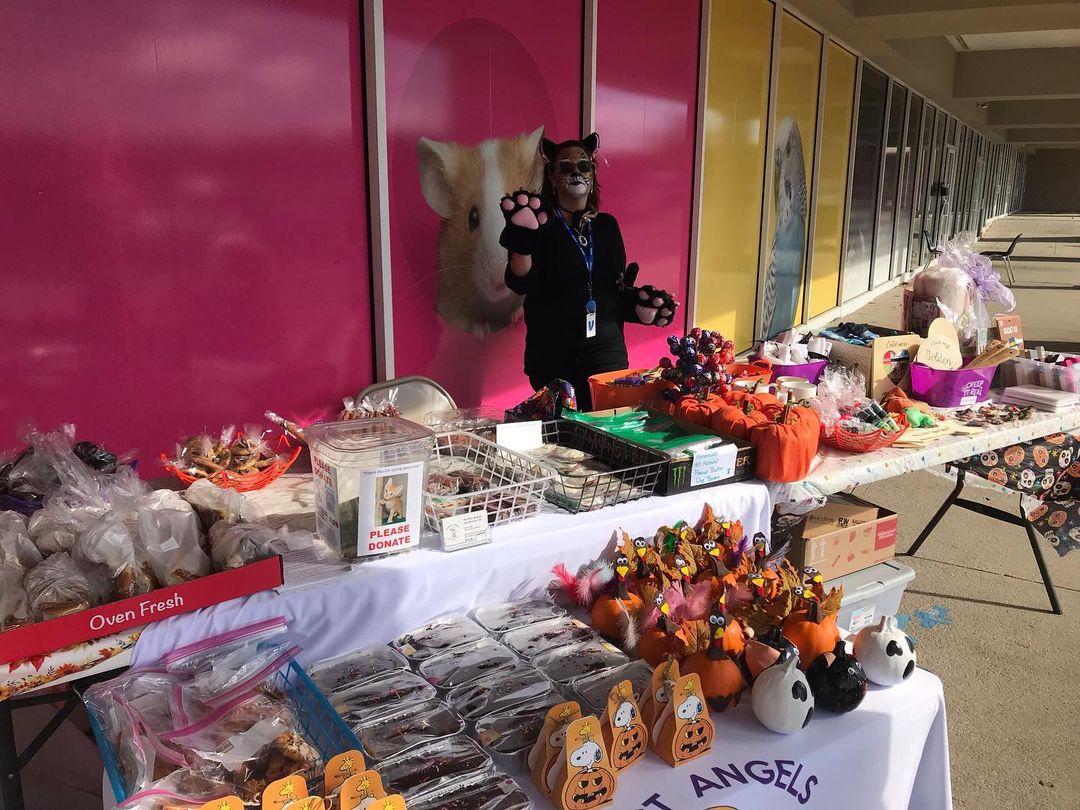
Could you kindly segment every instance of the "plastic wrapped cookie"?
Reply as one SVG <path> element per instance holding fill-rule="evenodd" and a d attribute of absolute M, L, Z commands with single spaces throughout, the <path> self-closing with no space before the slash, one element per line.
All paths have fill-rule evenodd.
<path fill-rule="evenodd" d="M 437 791 L 457 782 L 486 774 L 493 766 L 492 758 L 471 739 L 462 734 L 418 747 L 380 763 L 378 770 L 386 789 L 403 795 L 410 806 Z"/>
<path fill-rule="evenodd" d="M 410 749 L 461 733 L 465 728 L 464 721 L 442 701 L 434 700 L 412 705 L 370 721 L 358 723 L 354 728 L 362 744 L 365 755 L 371 760 L 382 760 L 394 757 Z"/>
<path fill-rule="evenodd" d="M 473 721 L 482 716 L 509 708 L 546 694 L 552 687 L 551 682 L 532 666 L 523 662 L 512 669 L 499 672 L 470 684 L 462 686 L 450 691 L 447 696 L 447 702 L 467 721 Z"/>
<path fill-rule="evenodd" d="M 427 701 L 436 698 L 436 689 L 424 679 L 410 672 L 393 672 L 386 676 L 331 695 L 331 702 L 342 717 L 349 721 L 364 722 L 397 710 L 407 705 Z"/>
<path fill-rule="evenodd" d="M 399 651 L 384 645 L 378 645 L 359 649 L 346 654 L 318 662 L 309 668 L 308 673 L 314 683 L 326 694 L 340 691 L 390 673 L 407 670 L 410 666 L 408 661 Z"/>
<path fill-rule="evenodd" d="M 529 797 L 513 779 L 499 772 L 476 777 L 427 794 L 419 801 L 410 805 L 410 810 L 529 810 L 534 806 Z"/>
<path fill-rule="evenodd" d="M 567 684 L 574 680 L 588 675 L 605 671 L 629 662 L 628 656 L 609 642 L 599 640 L 593 640 L 551 650 L 535 658 L 533 662 L 537 668 L 553 681 L 559 684 Z"/>
<path fill-rule="evenodd" d="M 510 631 L 503 636 L 502 642 L 516 653 L 529 660 L 550 650 L 593 639 L 599 638 L 594 630 L 579 620 L 568 617 L 560 617 Z"/>
<path fill-rule="evenodd" d="M 587 707 L 597 716 L 601 716 L 606 709 L 609 695 L 612 688 L 623 680 L 630 680 L 636 700 L 643 701 L 650 688 L 653 670 L 645 661 L 637 660 L 623 666 L 598 674 L 577 679 L 571 683 L 570 688 L 582 703 L 583 710 Z"/>
<path fill-rule="evenodd" d="M 391 646 L 403 654 L 413 666 L 451 648 L 478 641 L 487 635 L 483 628 L 467 616 L 458 614 L 441 617 L 404 634 L 392 642 Z"/>
<path fill-rule="evenodd" d="M 484 638 L 474 643 L 456 647 L 425 660 L 418 668 L 418 674 L 440 690 L 445 691 L 480 679 L 496 671 L 513 667 L 520 660 L 510 649 L 491 638 Z"/>
<path fill-rule="evenodd" d="M 565 611 L 546 599 L 528 601 L 499 603 L 482 606 L 473 611 L 473 615 L 477 622 L 493 634 L 498 636 L 515 629 L 565 615 Z"/>

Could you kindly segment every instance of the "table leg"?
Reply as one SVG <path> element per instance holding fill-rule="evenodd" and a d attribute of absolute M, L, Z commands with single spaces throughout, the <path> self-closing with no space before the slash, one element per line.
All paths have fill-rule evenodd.
<path fill-rule="evenodd" d="M 957 482 L 954 489 L 905 554 L 909 556 L 915 556 L 921 546 L 934 530 L 943 517 L 959 498 L 964 486 L 965 470 L 961 468 L 957 468 Z"/>
<path fill-rule="evenodd" d="M 1027 516 L 1023 506 L 1023 500 L 1021 497 L 1020 516 L 1025 529 L 1043 581 L 1054 614 L 1061 615 L 1062 611 L 1056 592 L 1039 543 L 1037 534 Z"/>
<path fill-rule="evenodd" d="M 0 810 L 23 810 L 23 798 L 19 768 L 19 764 L 13 725 L 12 708 L 10 700 L 0 701 Z"/>

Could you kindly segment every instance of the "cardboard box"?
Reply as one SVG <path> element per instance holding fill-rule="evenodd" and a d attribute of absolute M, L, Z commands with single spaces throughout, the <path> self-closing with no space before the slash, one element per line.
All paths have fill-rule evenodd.
<path fill-rule="evenodd" d="M 268 559 L 173 586 L 162 587 L 149 593 L 0 633 L 0 664 L 28 658 L 145 625 L 172 616 L 206 607 L 231 599 L 280 586 L 284 582 L 281 556 L 275 556 Z"/>
<path fill-rule="evenodd" d="M 895 554 L 897 514 L 851 495 L 833 495 L 823 508 L 789 522 L 782 515 L 774 519 L 773 547 L 777 548 L 788 541 L 791 545 L 787 558 L 799 569 L 808 566 L 816 568 L 826 580 L 861 570 L 893 558 Z"/>
<path fill-rule="evenodd" d="M 867 380 L 867 395 L 877 401 L 895 386 L 902 383 L 921 340 L 918 335 L 910 333 L 900 333 L 895 330 L 871 326 L 870 330 L 882 336 L 871 342 L 870 346 L 857 346 L 833 340 L 830 361 L 851 368 L 860 370 Z"/>

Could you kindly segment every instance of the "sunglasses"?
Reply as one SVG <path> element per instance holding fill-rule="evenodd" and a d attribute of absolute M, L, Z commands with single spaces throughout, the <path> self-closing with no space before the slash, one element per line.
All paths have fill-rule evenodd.
<path fill-rule="evenodd" d="M 575 162 L 568 160 L 562 160 L 557 163 L 557 172 L 563 174 L 570 174 L 576 172 L 582 174 L 592 172 L 595 168 L 595 164 L 592 160 L 582 159 Z"/>

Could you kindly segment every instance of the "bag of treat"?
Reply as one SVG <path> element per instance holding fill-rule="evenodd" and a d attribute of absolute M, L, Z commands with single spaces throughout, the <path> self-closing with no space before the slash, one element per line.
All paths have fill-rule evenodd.
<path fill-rule="evenodd" d="M 234 791 L 231 785 L 185 767 L 176 770 L 151 785 L 145 790 L 135 793 L 117 805 L 117 810 L 199 810 L 204 804 L 213 800 L 233 795 Z"/>
<path fill-rule="evenodd" d="M 210 551 L 214 569 L 220 571 L 237 568 L 274 555 L 313 547 L 318 541 L 313 533 L 303 530 L 290 530 L 285 527 L 275 529 L 260 525 L 247 523 L 232 524 L 222 521 L 213 526 L 210 531 Z"/>
<path fill-rule="evenodd" d="M 38 620 L 46 620 L 88 609 L 95 604 L 94 593 L 89 580 L 65 551 L 49 556 L 27 574 L 24 583 L 32 615 Z"/>
<path fill-rule="evenodd" d="M 183 688 L 206 706 L 215 707 L 223 705 L 240 695 L 262 687 L 300 653 L 300 646 L 283 641 L 266 645 L 252 644 L 240 647 L 215 662 L 214 666 L 195 674 Z"/>
<path fill-rule="evenodd" d="M 218 634 L 187 644 L 166 654 L 162 660 L 167 671 L 183 676 L 191 677 L 197 673 L 213 668 L 218 662 L 227 658 L 238 650 L 263 644 L 275 644 L 283 641 L 287 628 L 286 620 L 282 616 L 277 616 Z"/>
<path fill-rule="evenodd" d="M 23 575 L 42 561 L 42 556 L 31 540 L 23 516 L 13 511 L 0 512 L 0 570 L 9 570 L 18 572 Z"/>
<path fill-rule="evenodd" d="M 203 548 L 199 520 L 190 504 L 177 493 L 169 490 L 154 491 L 140 506 L 137 513 L 138 540 L 144 550 L 158 581 L 163 585 L 174 585 L 208 575 L 210 568 L 210 560 Z"/>
<path fill-rule="evenodd" d="M 159 586 L 149 559 L 137 541 L 137 528 L 124 516 L 112 510 L 77 539 L 72 551 L 72 558 L 88 575 L 91 581 L 106 600 L 113 601 L 147 593 Z"/>
<path fill-rule="evenodd" d="M 183 497 L 194 509 L 199 517 L 203 531 L 208 532 L 217 522 L 224 521 L 229 523 L 244 522 L 260 522 L 263 518 L 261 511 L 256 507 L 241 493 L 233 489 L 219 487 L 207 480 L 199 480 L 192 483 L 183 493 Z"/>
<path fill-rule="evenodd" d="M 42 555 L 47 556 L 61 551 L 70 552 L 79 536 L 89 529 L 92 524 L 101 516 L 95 512 L 72 509 L 61 501 L 50 497 L 46 499 L 45 506 L 30 516 L 27 525 L 30 538 Z"/>

